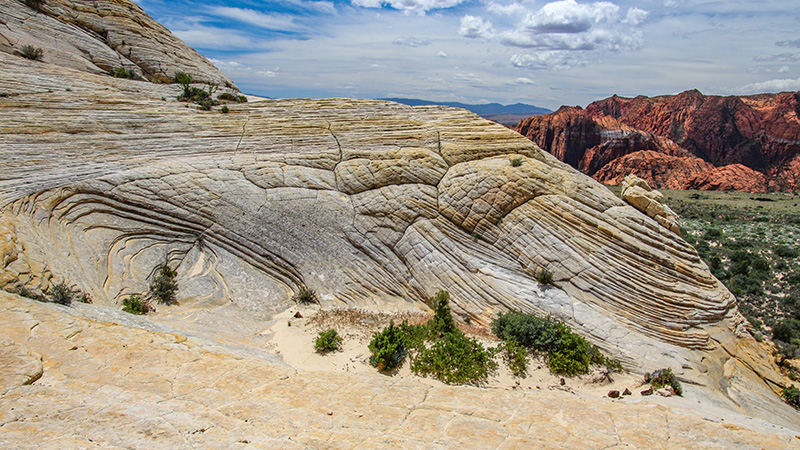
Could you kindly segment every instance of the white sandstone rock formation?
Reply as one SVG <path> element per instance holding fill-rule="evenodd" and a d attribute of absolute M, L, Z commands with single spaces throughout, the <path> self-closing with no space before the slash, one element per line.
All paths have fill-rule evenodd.
<path fill-rule="evenodd" d="M 379 100 L 269 100 L 232 105 L 230 114 L 201 110 L 175 100 L 179 87 L 98 75 L 106 70 L 35 61 L 0 52 L 0 155 L 0 283 L 44 290 L 61 280 L 91 294 L 97 305 L 118 307 L 125 295 L 145 292 L 155 266 L 166 261 L 178 271 L 180 308 L 226 308 L 264 317 L 285 308 L 299 285 L 315 290 L 325 306 L 343 305 L 394 308 L 420 304 L 441 288 L 450 291 L 455 314 L 485 326 L 497 312 L 510 309 L 558 316 L 634 371 L 643 372 L 670 366 L 684 382 L 702 386 L 720 404 L 743 413 L 795 425 L 798 415 L 774 394 L 783 380 L 767 350 L 745 331 L 732 294 L 711 274 L 694 249 L 673 232 L 613 195 L 604 187 L 547 154 L 518 134 L 466 111 L 442 107 L 410 107 Z M 75 3 L 113 5 L 139 17 L 144 15 L 130 2 L 63 2 L 47 1 L 47 14 Z M 151 72 L 151 56 L 134 62 L 153 79 L 183 68 L 184 60 Z M 539 286 L 534 275 L 544 268 L 554 274 L 553 286 Z M 0 37 L 14 45 L 18 28 L 0 29 Z M 148 37 L 141 48 L 157 47 L 166 37 Z M 9 349 L 21 355 L 27 352 L 13 336 Z M 3 11 L 25 8 L 22 2 L 5 3 Z"/>

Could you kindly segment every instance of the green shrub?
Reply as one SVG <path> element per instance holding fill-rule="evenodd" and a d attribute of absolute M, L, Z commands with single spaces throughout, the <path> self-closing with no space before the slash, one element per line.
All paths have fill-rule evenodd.
<path fill-rule="evenodd" d="M 171 304 L 175 303 L 178 286 L 177 279 L 177 272 L 164 263 L 157 267 L 150 285 L 150 292 L 153 298 L 160 303 L 167 304 Z"/>
<path fill-rule="evenodd" d="M 510 160 L 512 168 L 513 167 L 518 167 L 522 165 L 523 161 L 521 158 L 514 158 Z"/>
<path fill-rule="evenodd" d="M 581 374 L 588 373 L 592 364 L 601 364 L 605 361 L 598 349 L 584 338 L 574 333 L 570 332 L 562 336 L 556 349 L 548 354 L 548 366 L 550 371 L 555 374 L 562 374 L 570 376 Z"/>
<path fill-rule="evenodd" d="M 370 358 L 370 363 L 381 371 L 390 371 L 400 366 L 406 357 L 407 351 L 404 342 L 403 330 L 399 327 L 395 327 L 393 322 L 390 322 L 389 326 L 379 333 L 375 333 L 368 347 L 372 354 Z"/>
<path fill-rule="evenodd" d="M 305 284 L 300 284 L 297 286 L 297 290 L 291 299 L 296 303 L 300 305 L 308 305 L 314 303 L 319 304 L 319 301 L 315 292 L 307 287 Z"/>
<path fill-rule="evenodd" d="M 193 80 L 191 75 L 187 73 L 179 71 L 175 73 L 175 82 L 181 85 L 183 89 L 183 94 L 178 98 L 187 98 L 191 97 L 191 84 Z"/>
<path fill-rule="evenodd" d="M 789 318 L 777 322 L 772 325 L 773 340 L 789 343 L 794 339 L 800 337 L 800 321 L 798 320 Z"/>
<path fill-rule="evenodd" d="M 414 373 L 423 376 L 430 376 L 448 384 L 480 384 L 486 382 L 488 378 L 497 368 L 497 364 L 494 360 L 493 352 L 485 348 L 477 340 L 467 337 L 461 331 L 446 334 L 435 342 L 432 346 L 419 352 L 412 361 L 411 368 Z"/>
<path fill-rule="evenodd" d="M 498 346 L 498 350 L 503 359 L 515 377 L 525 378 L 527 376 L 528 364 L 528 354 L 527 349 L 516 341 L 512 340 L 504 341 Z"/>
<path fill-rule="evenodd" d="M 131 314 L 140 315 L 146 314 L 152 310 L 146 301 L 142 300 L 141 296 L 137 294 L 134 294 L 122 300 L 123 307 L 123 311 Z"/>
<path fill-rule="evenodd" d="M 246 97 L 242 95 L 236 95 L 231 93 L 225 92 L 223 92 L 217 96 L 217 99 L 220 100 L 240 103 L 248 101 Z"/>
<path fill-rule="evenodd" d="M 122 78 L 131 79 L 135 78 L 135 75 L 133 71 L 129 71 L 123 67 L 117 67 L 119 68 L 115 69 L 112 75 L 115 78 Z"/>
<path fill-rule="evenodd" d="M 544 268 L 534 273 L 534 276 L 538 283 L 542 285 L 547 285 L 552 284 L 553 280 L 553 273 L 548 270 Z"/>
<path fill-rule="evenodd" d="M 660 369 L 650 373 L 645 374 L 645 382 L 650 384 L 653 389 L 657 390 L 667 386 L 671 386 L 677 396 L 682 396 L 682 387 L 670 368 L 665 369 Z"/>
<path fill-rule="evenodd" d="M 339 350 L 342 340 L 334 328 L 325 331 L 319 332 L 317 339 L 315 341 L 314 347 L 317 352 L 324 354 L 333 351 Z"/>
<path fill-rule="evenodd" d="M 784 258 L 797 258 L 800 254 L 795 248 L 783 245 L 779 245 L 774 248 L 775 255 Z"/>
<path fill-rule="evenodd" d="M 63 282 L 61 282 L 51 287 L 48 294 L 52 302 L 68 306 L 71 305 L 74 295 L 73 291 Z"/>
<path fill-rule="evenodd" d="M 221 113 L 226 114 L 230 111 L 228 107 L 224 105 L 220 110 Z"/>
<path fill-rule="evenodd" d="M 501 314 L 491 322 L 491 330 L 497 337 L 504 341 L 514 340 L 527 348 L 540 352 L 548 353 L 555 350 L 562 335 L 568 331 L 568 327 L 561 321 L 550 316 L 541 317 L 516 311 L 510 311 Z"/>
<path fill-rule="evenodd" d="M 800 389 L 793 386 L 785 387 L 782 392 L 782 396 L 785 402 L 795 408 L 800 409 Z"/>
<path fill-rule="evenodd" d="M 429 321 L 428 326 L 434 334 L 440 336 L 457 331 L 457 329 L 449 307 L 449 292 L 442 290 L 428 300 L 434 310 L 434 317 Z"/>
<path fill-rule="evenodd" d="M 37 48 L 31 45 L 23 45 L 20 50 L 20 54 L 24 57 L 31 60 L 40 60 L 43 55 L 43 51 L 41 48 Z"/>
<path fill-rule="evenodd" d="M 574 375 L 588 372 L 592 365 L 604 365 L 615 368 L 620 367 L 619 363 L 605 357 L 598 348 L 579 335 L 573 332 L 570 327 L 563 322 L 550 316 L 540 317 L 515 311 L 500 314 L 491 324 L 491 328 L 494 334 L 503 341 L 514 341 L 525 347 L 538 352 L 546 353 L 550 371 L 555 374 Z"/>

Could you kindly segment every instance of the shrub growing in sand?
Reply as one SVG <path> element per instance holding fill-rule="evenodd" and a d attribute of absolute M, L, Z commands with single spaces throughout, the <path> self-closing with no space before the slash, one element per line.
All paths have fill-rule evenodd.
<path fill-rule="evenodd" d="M 342 339 L 338 334 L 335 329 L 330 329 L 325 331 L 319 332 L 317 339 L 315 341 L 314 347 L 317 352 L 324 354 L 333 351 L 339 350 L 342 343 Z"/>

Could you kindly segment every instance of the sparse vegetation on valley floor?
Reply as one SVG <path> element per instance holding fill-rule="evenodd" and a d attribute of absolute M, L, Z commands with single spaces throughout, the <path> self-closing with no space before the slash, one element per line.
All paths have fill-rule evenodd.
<path fill-rule="evenodd" d="M 771 338 L 779 351 L 775 359 L 786 371 L 787 375 L 794 379 L 800 378 L 800 374 L 795 372 L 788 360 L 800 358 L 800 193 L 745 193 L 739 192 L 662 190 L 667 204 L 681 217 L 683 238 L 695 247 L 712 272 L 737 297 L 739 310 L 749 322 L 753 336 L 760 340 Z M 782 393 L 787 403 L 800 406 L 800 390 L 790 387 Z"/>

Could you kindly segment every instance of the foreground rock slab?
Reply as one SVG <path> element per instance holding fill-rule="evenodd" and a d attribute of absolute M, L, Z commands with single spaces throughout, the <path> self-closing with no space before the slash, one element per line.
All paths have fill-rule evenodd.
<path fill-rule="evenodd" d="M 800 448 L 800 440 L 787 430 L 766 424 L 736 425 L 706 420 L 701 416 L 642 401 L 636 402 L 584 397 L 557 390 L 519 392 L 469 387 L 432 386 L 417 380 L 399 380 L 376 374 L 352 374 L 298 371 L 262 357 L 238 354 L 206 340 L 172 333 L 150 331 L 125 324 L 98 322 L 70 314 L 76 310 L 51 304 L 44 304 L 0 292 L 0 342 L 11 342 L 23 353 L 40 355 L 44 374 L 31 384 L 0 369 L 0 447 L 19 449 L 161 449 L 194 448 L 214 449 L 391 448 L 478 448 L 485 449 L 554 448 L 571 449 L 602 448 L 678 449 L 682 448 L 773 449 Z M 104 307 L 75 305 L 80 311 Z"/>

